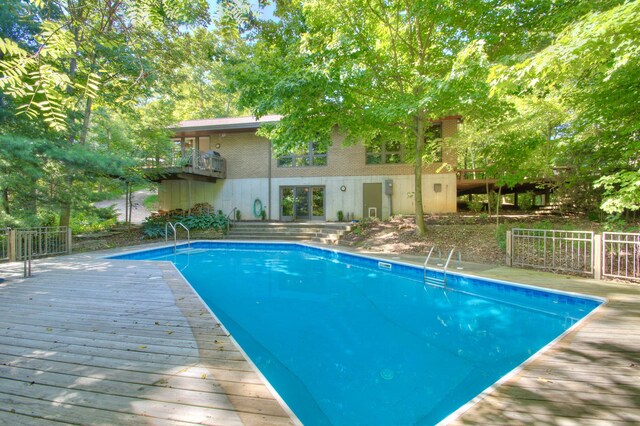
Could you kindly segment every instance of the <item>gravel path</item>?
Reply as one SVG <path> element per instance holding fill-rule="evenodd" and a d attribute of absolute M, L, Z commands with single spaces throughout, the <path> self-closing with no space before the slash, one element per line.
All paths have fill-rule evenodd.
<path fill-rule="evenodd" d="M 150 216 L 150 212 L 143 204 L 144 199 L 150 195 L 155 194 L 155 192 L 150 190 L 141 190 L 133 193 L 132 223 L 137 224 L 141 224 L 146 217 Z M 125 209 L 126 203 L 125 196 L 124 196 L 114 200 L 107 200 L 95 203 L 94 206 L 101 208 L 107 207 L 114 205 L 116 209 L 119 213 L 118 217 L 118 221 L 124 222 L 125 218 Z"/>

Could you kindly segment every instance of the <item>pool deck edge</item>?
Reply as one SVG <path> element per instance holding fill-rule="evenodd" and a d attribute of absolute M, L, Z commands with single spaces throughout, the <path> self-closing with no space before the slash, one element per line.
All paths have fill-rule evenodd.
<path fill-rule="evenodd" d="M 124 270 L 104 256 L 166 246 L 166 242 L 142 246 L 78 254 L 34 261 L 34 278 L 21 279 L 22 263 L 2 264 L 0 287 L 0 308 L 9 314 L 0 317 L 0 422 L 47 424 L 51 421 L 69 421 L 124 423 L 128 422 L 176 424 L 296 424 L 296 419 L 278 401 L 248 363 L 242 365 L 242 354 L 234 344 L 173 265 L 163 262 L 126 262 Z M 500 266 L 463 263 L 461 273 L 555 290 L 606 298 L 608 302 L 576 327 L 448 424 L 455 425 L 481 424 L 504 425 L 553 424 L 640 424 L 640 284 L 610 282 Z M 422 266 L 421 256 L 380 253 L 318 244 L 311 245 Z M 93 403 L 105 397 L 104 408 L 96 410 Z M 155 297 L 146 306 L 140 292 Z M 179 401 L 166 401 L 172 391 Z M 108 324 L 110 318 L 118 318 L 121 324 Z M 111 365 L 123 355 L 122 364 Z M 203 389 L 203 383 L 215 390 Z"/>

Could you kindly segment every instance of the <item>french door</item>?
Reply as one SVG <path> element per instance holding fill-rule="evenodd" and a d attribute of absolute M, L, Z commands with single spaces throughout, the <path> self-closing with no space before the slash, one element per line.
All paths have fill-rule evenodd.
<path fill-rule="evenodd" d="M 326 216 L 325 213 L 325 186 L 280 186 L 280 219 L 284 221 L 324 220 Z"/>

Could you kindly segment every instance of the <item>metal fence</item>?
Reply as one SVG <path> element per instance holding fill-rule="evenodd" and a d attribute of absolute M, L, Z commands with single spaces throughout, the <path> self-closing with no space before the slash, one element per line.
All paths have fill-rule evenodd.
<path fill-rule="evenodd" d="M 31 252 L 31 257 L 41 257 L 71 253 L 71 236 L 68 227 L 37 227 L 35 228 L 26 228 L 16 229 L 14 242 L 15 246 L 15 260 L 23 260 L 27 254 L 28 242 L 30 242 Z"/>
<path fill-rule="evenodd" d="M 510 266 L 517 266 L 537 268 L 583 274 L 594 275 L 594 232 L 527 229 L 516 228 L 511 231 L 508 246 L 508 257 Z"/>
<path fill-rule="evenodd" d="M 602 277 L 618 278 L 636 281 L 640 281 L 640 234 L 634 233 L 604 232 L 602 244 Z"/>
<path fill-rule="evenodd" d="M 9 258 L 9 230 L 7 229 L 0 229 L 0 261 L 3 260 L 8 260 Z"/>

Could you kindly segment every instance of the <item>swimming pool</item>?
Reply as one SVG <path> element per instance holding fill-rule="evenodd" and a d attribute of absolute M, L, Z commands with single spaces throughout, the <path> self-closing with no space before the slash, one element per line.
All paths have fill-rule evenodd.
<path fill-rule="evenodd" d="M 434 424 L 445 418 L 482 392 L 570 328 L 601 304 L 600 300 L 476 278 L 460 274 L 448 273 L 446 288 L 423 285 L 423 268 L 298 244 L 284 243 L 255 244 L 246 243 L 196 242 L 189 251 L 182 248 L 175 255 L 172 247 L 122 255 L 115 258 L 172 261 L 293 411 L 305 425 L 406 424 Z M 430 276 L 437 276 L 439 271 L 429 271 Z"/>

